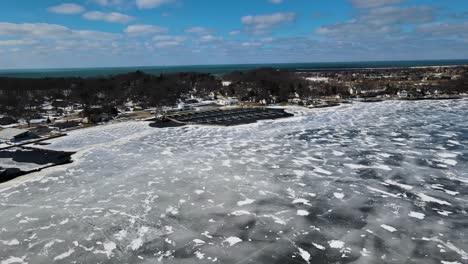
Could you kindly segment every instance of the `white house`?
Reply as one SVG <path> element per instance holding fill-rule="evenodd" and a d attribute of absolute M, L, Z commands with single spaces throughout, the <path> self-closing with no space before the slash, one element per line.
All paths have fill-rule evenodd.
<path fill-rule="evenodd" d="M 234 105 L 238 105 L 239 103 L 239 101 L 235 98 L 227 97 L 229 98 L 222 98 L 217 100 L 217 104 L 220 105 L 225 106 Z"/>
<path fill-rule="evenodd" d="M 349 89 L 349 93 L 352 95 L 357 95 L 362 93 L 361 88 L 351 87 Z"/>
<path fill-rule="evenodd" d="M 397 94 L 400 98 L 404 98 L 408 97 L 408 92 L 406 90 L 402 90 L 397 93 Z"/>

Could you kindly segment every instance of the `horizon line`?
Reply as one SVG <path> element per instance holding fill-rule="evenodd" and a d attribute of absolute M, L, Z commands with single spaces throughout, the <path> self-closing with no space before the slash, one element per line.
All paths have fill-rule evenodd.
<path fill-rule="evenodd" d="M 468 57 L 467 59 L 432 59 L 410 60 L 383 60 L 369 61 L 365 60 L 359 61 L 337 61 L 305 62 L 284 62 L 268 63 L 264 62 L 260 63 L 244 63 L 212 64 L 190 64 L 168 65 L 151 65 L 145 66 L 141 65 L 135 66 L 106 66 L 84 67 L 60 67 L 28 68 L 18 68 L 0 69 L 0 72 L 19 71 L 30 71 L 65 70 L 73 70 L 82 69 L 80 70 L 89 69 L 114 69 L 137 68 L 162 68 L 193 67 L 228 66 L 236 66 L 243 65 L 247 66 L 252 65 L 280 65 L 303 64 L 318 64 L 359 63 L 381 63 L 422 62 L 452 61 L 468 61 Z"/>

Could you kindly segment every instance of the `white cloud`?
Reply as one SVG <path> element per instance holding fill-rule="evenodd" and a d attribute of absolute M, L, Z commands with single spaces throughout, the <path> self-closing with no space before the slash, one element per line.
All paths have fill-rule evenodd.
<path fill-rule="evenodd" d="M 163 5 L 172 3 L 175 0 L 136 0 L 136 4 L 138 8 L 143 9 L 150 9 L 159 7 Z"/>
<path fill-rule="evenodd" d="M 60 25 L 55 24 L 39 23 L 26 23 L 22 24 L 8 23 L 0 23 L 0 36 L 10 36 L 8 37 L 16 36 L 34 39 L 52 39 L 75 38 L 81 38 L 97 40 L 108 39 L 116 39 L 122 37 L 118 34 L 98 31 L 84 30 L 73 30 L 67 27 Z"/>
<path fill-rule="evenodd" d="M 315 33 L 335 38 L 343 39 L 352 38 L 356 38 L 376 36 L 380 36 L 388 34 L 400 32 L 393 27 L 387 26 L 377 26 L 369 24 L 356 22 L 355 20 L 350 22 L 340 23 L 327 26 L 321 27 L 315 30 Z"/>
<path fill-rule="evenodd" d="M 107 0 L 94 0 L 92 1 L 99 5 L 103 6 L 107 6 L 109 3 L 109 1 Z"/>
<path fill-rule="evenodd" d="M 119 13 L 115 12 L 108 13 L 97 11 L 89 11 L 91 12 L 87 12 L 82 16 L 86 19 L 96 21 L 103 21 L 111 23 L 117 23 L 126 24 L 134 20 L 135 19 L 134 17 Z"/>
<path fill-rule="evenodd" d="M 291 12 L 286 12 L 282 13 L 277 13 L 264 15 L 250 16 L 245 16 L 241 18 L 241 21 L 244 26 L 246 31 L 252 34 L 264 34 L 268 33 L 279 26 L 285 23 L 293 22 L 296 18 L 296 14 Z"/>
<path fill-rule="evenodd" d="M 110 6 L 119 6 L 123 4 L 124 2 L 124 0 L 93 0 L 96 4 L 107 7 Z"/>
<path fill-rule="evenodd" d="M 73 37 L 76 37 L 90 40 L 107 41 L 118 39 L 122 37 L 120 34 L 99 31 L 87 30 L 73 30 L 72 33 Z"/>
<path fill-rule="evenodd" d="M 153 34 L 164 33 L 168 31 L 168 29 L 164 27 L 162 27 L 151 25 L 130 25 L 124 29 L 124 32 L 131 35 L 144 35 Z"/>
<path fill-rule="evenodd" d="M 156 42 L 156 46 L 160 48 L 170 47 L 179 46 L 180 44 L 180 42 L 174 41 L 162 41 L 157 43 Z"/>
<path fill-rule="evenodd" d="M 262 43 L 258 42 L 245 42 L 240 45 L 243 47 L 248 47 L 246 48 L 253 47 L 257 47 L 262 46 Z"/>
<path fill-rule="evenodd" d="M 283 0 L 270 0 L 268 1 L 275 4 L 279 4 L 283 2 Z"/>
<path fill-rule="evenodd" d="M 168 48 L 172 47 L 181 46 L 184 42 L 184 41 L 188 40 L 188 38 L 184 36 L 178 36 L 162 35 L 158 35 L 154 37 L 153 38 L 152 40 L 156 42 L 155 46 L 159 48 Z"/>
<path fill-rule="evenodd" d="M 402 7 L 391 6 L 387 7 L 382 7 L 368 10 L 369 12 L 361 16 L 360 20 L 376 25 L 408 24 L 412 24 L 428 22 L 432 21 L 435 17 L 434 13 L 435 9 L 432 7 L 419 6 L 417 7 Z"/>
<path fill-rule="evenodd" d="M 382 6 L 387 5 L 396 4 L 401 3 L 407 1 L 405 0 L 351 0 L 352 3 L 354 7 L 359 8 L 373 8 Z"/>
<path fill-rule="evenodd" d="M 463 23 L 440 23 L 428 24 L 422 25 L 416 28 L 416 32 L 430 37 L 468 37 L 468 22 Z"/>
<path fill-rule="evenodd" d="M 228 33 L 230 34 L 229 35 L 233 36 L 241 34 L 240 33 L 240 31 L 232 31 Z"/>
<path fill-rule="evenodd" d="M 192 27 L 184 30 L 185 33 L 187 33 L 201 35 L 208 35 L 214 32 L 210 29 L 202 27 Z"/>
<path fill-rule="evenodd" d="M 53 13 L 62 14 L 79 14 L 85 11 L 85 9 L 81 6 L 76 4 L 70 3 L 65 3 L 63 4 L 51 7 L 48 8 L 48 11 Z"/>
<path fill-rule="evenodd" d="M 153 36 L 153 41 L 169 41 L 182 42 L 188 39 L 186 38 L 188 37 L 180 36 L 175 36 L 163 35 L 159 35 L 154 37 Z"/>
<path fill-rule="evenodd" d="M 27 45 L 31 45 L 37 43 L 36 41 L 30 40 L 0 40 L 0 46 L 14 46 Z"/>
<path fill-rule="evenodd" d="M 356 19 L 349 21 L 321 27 L 315 30 L 315 33 L 339 39 L 350 39 L 379 38 L 386 36 L 395 35 L 402 32 L 402 27 L 405 25 L 412 25 L 430 22 L 435 19 L 435 9 L 431 7 L 400 7 L 392 6 L 390 7 L 381 7 L 367 10 L 359 15 Z"/>
<path fill-rule="evenodd" d="M 220 41 L 223 39 L 220 37 L 216 37 L 212 35 L 207 35 L 203 36 L 199 39 L 203 42 L 209 42 Z"/>
<path fill-rule="evenodd" d="M 70 29 L 66 27 L 60 25 L 43 23 L 28 23 L 20 24 L 0 22 L 0 36 L 21 36 L 42 37 L 46 37 L 50 38 L 56 36 L 60 36 L 65 35 L 70 33 Z"/>

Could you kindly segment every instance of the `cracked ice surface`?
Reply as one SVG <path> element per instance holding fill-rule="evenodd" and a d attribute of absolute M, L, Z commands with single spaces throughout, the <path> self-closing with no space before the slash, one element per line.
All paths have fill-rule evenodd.
<path fill-rule="evenodd" d="M 153 129 L 143 122 L 129 122 L 74 131 L 69 136 L 53 140 L 46 148 L 79 151 L 73 157 L 74 163 L 33 174 L 0 185 L 0 263 L 159 263 L 344 263 L 468 263 L 468 149 L 468 101 L 390 102 L 348 105 L 336 108 L 301 112 L 303 116 L 230 128 L 192 126 L 179 128 Z"/>

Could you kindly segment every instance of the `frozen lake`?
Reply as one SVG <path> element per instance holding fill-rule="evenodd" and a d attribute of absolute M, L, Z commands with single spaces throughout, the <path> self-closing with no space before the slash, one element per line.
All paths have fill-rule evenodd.
<path fill-rule="evenodd" d="M 74 131 L 69 136 L 53 140 L 45 149 L 76 151 L 74 163 L 28 175 L 0 185 L 0 263 L 269 263 L 468 263 L 468 101 L 421 101 L 406 102 L 359 103 L 334 108 L 300 112 L 298 117 L 229 128 L 193 126 L 176 128 L 156 129 L 143 122 L 129 122 Z"/>

